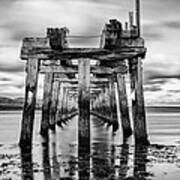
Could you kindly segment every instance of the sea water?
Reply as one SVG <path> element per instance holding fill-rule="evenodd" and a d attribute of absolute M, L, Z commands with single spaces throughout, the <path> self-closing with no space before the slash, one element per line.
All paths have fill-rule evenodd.
<path fill-rule="evenodd" d="M 118 130 L 114 136 L 112 133 L 112 128 L 109 127 L 100 120 L 92 116 L 91 119 L 91 153 L 81 159 L 78 158 L 77 127 L 78 116 L 74 118 L 61 128 L 57 126 L 57 130 L 56 134 L 50 132 L 50 140 L 47 146 L 39 134 L 41 115 L 40 111 L 36 112 L 35 127 L 33 135 L 33 147 L 32 154 L 27 152 L 25 155 L 21 153 L 18 143 L 20 132 L 22 113 L 21 111 L 0 111 L 0 179 L 14 179 L 12 180 L 27 179 L 41 180 L 48 179 L 101 179 L 123 179 L 127 178 L 163 180 L 179 180 L 180 174 L 180 113 L 179 108 L 149 108 L 147 111 L 147 123 L 149 138 L 152 145 L 148 147 L 136 147 L 133 143 L 133 138 L 129 138 L 128 142 L 124 143 L 122 138 L 121 129 Z M 80 169 L 80 163 L 83 163 L 84 167 Z"/>

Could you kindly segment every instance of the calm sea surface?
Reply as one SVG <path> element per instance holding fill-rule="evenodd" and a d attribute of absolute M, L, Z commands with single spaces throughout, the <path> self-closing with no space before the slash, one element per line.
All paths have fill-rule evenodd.
<path fill-rule="evenodd" d="M 113 137 L 111 127 L 108 127 L 102 123 L 102 121 L 92 116 L 91 119 L 91 154 L 87 154 L 83 158 L 79 159 L 77 154 L 78 150 L 77 141 L 77 117 L 68 122 L 67 125 L 62 128 L 57 127 L 57 134 L 50 133 L 50 137 L 49 144 L 43 143 L 43 140 L 39 134 L 39 130 L 41 115 L 40 111 L 36 113 L 33 150 L 32 153 L 22 153 L 17 145 L 20 131 L 21 119 L 21 111 L 0 111 L 0 180 L 5 180 L 10 179 L 15 180 L 24 179 L 45 180 L 52 179 L 56 180 L 63 179 L 87 179 L 91 180 L 96 179 L 116 179 L 121 180 L 131 178 L 129 179 L 160 180 L 180 180 L 180 109 L 174 108 L 166 108 L 158 109 L 154 108 L 147 110 L 147 118 L 149 138 L 152 145 L 149 147 L 135 147 L 133 144 L 133 140 L 131 137 L 128 142 L 123 144 L 122 137 L 120 130 Z"/>

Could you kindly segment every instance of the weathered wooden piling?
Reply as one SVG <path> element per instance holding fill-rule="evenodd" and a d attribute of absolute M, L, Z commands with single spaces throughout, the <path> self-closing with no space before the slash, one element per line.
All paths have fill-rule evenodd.
<path fill-rule="evenodd" d="M 113 76 L 109 78 L 109 82 L 110 98 L 110 103 L 111 113 L 111 117 L 113 121 L 112 123 L 113 125 L 113 132 L 114 132 L 116 131 L 118 127 L 118 123 L 117 110 L 116 104 L 115 91 L 115 80 L 114 76 Z"/>
<path fill-rule="evenodd" d="M 121 115 L 124 138 L 132 134 L 131 130 L 127 97 L 126 90 L 126 83 L 123 76 L 128 72 L 127 66 L 123 61 L 128 59 L 129 65 L 129 70 L 131 78 L 131 89 L 135 96 L 133 103 L 133 116 L 135 137 L 136 143 L 148 144 L 145 115 L 144 102 L 142 70 L 141 59 L 145 57 L 146 49 L 144 45 L 144 41 L 140 36 L 140 0 L 136 0 L 136 23 L 133 22 L 133 12 L 129 12 L 129 24 L 127 21 L 125 30 L 122 26 L 122 23 L 115 19 L 111 19 L 106 25 L 102 33 L 100 48 L 69 48 L 67 40 L 68 28 L 48 28 L 47 36 L 42 38 L 25 38 L 23 41 L 23 46 L 21 50 L 21 59 L 27 60 L 27 70 L 26 87 L 20 143 L 21 146 L 26 145 L 31 146 L 35 110 L 38 73 L 45 73 L 44 90 L 44 96 L 42 110 L 41 135 L 48 137 L 48 128 L 55 130 L 55 124 L 63 119 L 63 115 L 69 117 L 67 114 L 72 112 L 72 107 L 68 108 L 69 97 L 69 93 L 63 92 L 63 88 L 67 89 L 72 88 L 74 93 L 78 93 L 79 131 L 79 145 L 81 148 L 85 147 L 90 150 L 90 93 L 96 93 L 97 98 L 91 100 L 92 108 L 94 114 L 99 116 L 104 112 L 108 112 L 105 114 L 112 114 L 109 124 L 113 125 L 113 131 L 117 130 L 118 124 L 117 112 L 115 97 L 115 80 L 117 80 L 119 103 L 120 107 L 118 111 Z M 109 83 L 109 87 L 104 91 L 101 83 Z M 98 61 L 95 65 L 91 65 L 90 59 Z M 78 59 L 78 65 L 72 61 Z M 94 80 L 90 79 L 90 72 L 93 76 Z M 63 84 L 68 84 L 68 87 L 63 87 Z M 56 81 L 59 77 L 60 81 Z M 59 82 L 61 88 L 59 89 Z M 78 79 L 76 76 L 78 73 Z"/>
<path fill-rule="evenodd" d="M 80 59 L 78 60 L 79 64 L 78 66 L 79 70 L 78 75 L 79 83 L 78 92 L 79 90 L 78 97 L 79 95 L 78 102 L 79 115 L 78 128 L 78 133 L 79 149 L 79 153 L 81 153 L 81 149 L 83 149 L 83 147 L 87 147 L 86 148 L 90 153 L 90 92 L 89 88 L 90 84 L 90 60 L 88 59 Z"/>
<path fill-rule="evenodd" d="M 46 73 L 44 79 L 44 86 L 43 91 L 44 89 L 43 96 L 42 113 L 41 127 L 40 134 L 43 136 L 48 136 L 49 123 L 50 115 L 51 96 L 52 92 L 53 77 L 53 73 L 49 72 L 51 73 Z"/>
<path fill-rule="evenodd" d="M 56 121 L 57 108 L 58 100 L 58 96 L 60 84 L 60 82 L 56 81 L 53 82 L 52 93 L 51 98 L 50 111 L 49 126 L 51 130 L 55 131 Z"/>
<path fill-rule="evenodd" d="M 66 119 L 67 119 L 67 107 L 68 109 L 67 104 L 67 100 L 68 92 L 67 88 L 63 87 L 63 92 L 62 103 L 61 116 L 60 120 L 63 121 Z"/>
<path fill-rule="evenodd" d="M 21 132 L 20 141 L 19 143 L 21 147 L 26 146 L 31 146 L 32 144 L 33 128 L 35 112 L 36 101 L 36 97 L 38 78 L 39 64 L 39 60 L 36 58 L 29 58 L 27 62 L 26 69 L 27 73 L 26 78 L 25 97 L 24 107 L 23 112 L 23 116 L 21 128 Z"/>
<path fill-rule="evenodd" d="M 20 149 L 21 161 L 22 176 L 22 180 L 27 179 L 32 180 L 34 179 L 33 168 L 32 152 L 32 149 L 28 147 L 24 146 L 24 147 Z"/>
<path fill-rule="evenodd" d="M 146 116 L 144 104 L 143 82 L 143 80 L 142 62 L 141 58 L 137 58 L 130 61 L 130 67 L 131 85 L 131 92 L 134 93 L 134 98 L 132 101 L 132 109 L 134 124 L 135 142 L 138 144 L 149 144 L 147 133 L 146 120 Z"/>
<path fill-rule="evenodd" d="M 117 80 L 118 94 L 120 107 L 120 111 L 122 123 L 122 127 L 123 133 L 124 138 L 126 138 L 130 136 L 131 134 L 132 136 L 131 122 L 130 124 L 129 110 L 127 96 L 126 90 L 126 86 L 125 77 L 121 74 L 118 73 L 117 76 Z"/>

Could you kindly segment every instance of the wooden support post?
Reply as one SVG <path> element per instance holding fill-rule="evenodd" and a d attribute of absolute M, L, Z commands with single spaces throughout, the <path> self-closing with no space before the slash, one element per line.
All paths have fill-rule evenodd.
<path fill-rule="evenodd" d="M 117 113 L 118 123 L 121 124 L 121 117 L 120 108 L 119 97 L 118 93 L 119 95 L 118 90 L 117 83 L 115 83 L 115 93 L 116 103 Z"/>
<path fill-rule="evenodd" d="M 50 109 L 51 99 L 52 87 L 53 77 L 53 73 L 47 73 L 45 74 L 44 83 L 44 92 L 43 97 L 42 114 L 41 127 L 40 134 L 43 136 L 48 136 L 49 122 Z"/>
<path fill-rule="evenodd" d="M 116 105 L 115 92 L 115 88 L 114 81 L 115 83 L 114 77 L 112 77 L 109 79 L 110 83 L 109 81 L 110 96 L 110 105 L 111 113 L 112 111 L 111 117 L 113 120 L 113 132 L 115 132 L 118 128 L 119 127 L 118 123 L 117 110 Z"/>
<path fill-rule="evenodd" d="M 78 73 L 79 83 L 79 87 L 78 92 L 79 90 L 78 97 L 79 95 L 78 100 L 79 118 L 78 126 L 79 128 L 78 132 L 79 150 L 79 154 L 80 156 L 84 148 L 90 153 L 90 88 L 89 90 L 90 82 L 90 60 L 88 59 L 79 59 L 79 68 Z"/>
<path fill-rule="evenodd" d="M 128 22 L 125 22 L 125 30 L 128 31 Z"/>
<path fill-rule="evenodd" d="M 149 144 L 147 132 L 146 121 L 146 116 L 144 104 L 143 82 L 142 60 L 139 57 L 139 59 L 136 59 L 130 60 L 130 68 L 131 84 L 131 88 L 132 94 L 133 92 L 135 96 L 133 100 L 132 101 L 132 106 L 133 116 L 134 126 L 135 140 L 136 144 L 142 144 L 147 145 Z"/>
<path fill-rule="evenodd" d="M 63 121 L 67 119 L 67 92 L 68 92 L 66 88 L 64 86 L 63 88 L 62 103 L 61 112 L 61 116 L 60 120 Z"/>
<path fill-rule="evenodd" d="M 54 81 L 53 83 L 52 94 L 51 98 L 50 113 L 50 119 L 49 123 L 50 127 L 51 130 L 55 131 L 56 121 L 57 106 L 58 102 L 58 96 L 60 84 L 58 81 Z"/>
<path fill-rule="evenodd" d="M 20 152 L 21 158 L 20 156 L 21 162 L 22 176 L 22 180 L 23 180 L 27 179 L 32 180 L 34 179 L 33 168 L 32 152 L 32 148 L 26 147 L 26 146 L 22 148 L 20 148 Z"/>
<path fill-rule="evenodd" d="M 27 74 L 26 81 L 25 96 L 25 100 L 23 112 L 23 117 L 22 121 L 20 141 L 19 143 L 21 147 L 26 146 L 32 146 L 33 127 L 35 114 L 36 96 L 37 86 L 38 78 L 39 64 L 39 60 L 35 58 L 34 58 L 27 60 Z"/>
<path fill-rule="evenodd" d="M 69 101 L 68 103 L 69 99 L 69 92 L 68 88 L 66 88 L 66 92 L 65 101 L 65 112 L 67 117 L 69 112 L 69 106 L 68 105 Z"/>
<path fill-rule="evenodd" d="M 133 12 L 131 10 L 129 13 L 129 21 L 130 31 L 132 29 L 133 23 Z"/>
<path fill-rule="evenodd" d="M 120 108 L 121 119 L 122 123 L 123 137 L 126 138 L 130 136 L 131 135 L 132 135 L 131 123 L 130 122 L 129 111 L 127 95 L 126 90 L 126 86 L 125 77 L 121 74 L 117 74 L 117 81 L 118 93 Z"/>
<path fill-rule="evenodd" d="M 63 92 L 63 87 L 62 83 L 60 83 L 59 88 L 58 99 L 57 108 L 56 119 L 57 125 L 61 125 L 60 126 L 62 125 L 61 119 L 62 115 L 62 106 Z"/>
<path fill-rule="evenodd" d="M 148 167 L 147 163 L 148 159 L 148 146 L 135 145 L 134 160 L 134 179 L 143 180 L 147 179 L 147 177 L 146 173 L 143 172 L 147 172 Z"/>

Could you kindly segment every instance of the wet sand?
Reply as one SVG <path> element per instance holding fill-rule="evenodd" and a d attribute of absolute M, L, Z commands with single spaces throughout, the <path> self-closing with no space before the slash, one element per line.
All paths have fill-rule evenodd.
<path fill-rule="evenodd" d="M 171 113 L 155 112 L 157 111 L 149 112 L 147 117 L 151 144 L 149 147 L 144 147 L 134 146 L 132 137 L 125 142 L 123 142 L 120 130 L 113 136 L 111 132 L 111 127 L 106 127 L 106 125 L 102 125 L 102 121 L 92 116 L 91 119 L 91 154 L 86 154 L 86 149 L 78 158 L 77 131 L 77 117 L 73 119 L 67 125 L 62 128 L 57 127 L 57 133 L 53 134 L 51 131 L 49 141 L 42 139 L 39 133 L 40 112 L 37 113 L 36 120 L 36 128 L 34 134 L 34 142 L 32 152 L 28 149 L 21 151 L 17 144 L 18 141 L 21 116 L 21 112 L 17 111 L 8 112 L 4 111 L 0 113 L 1 128 L 0 126 L 0 179 L 5 180 L 9 179 L 16 180 L 24 179 L 45 180 L 52 179 L 56 180 L 63 179 L 92 179 L 96 180 L 103 179 L 131 180 L 135 179 L 140 180 L 179 180 L 180 174 L 180 133 L 178 131 L 180 128 L 180 113 L 175 112 Z"/>

